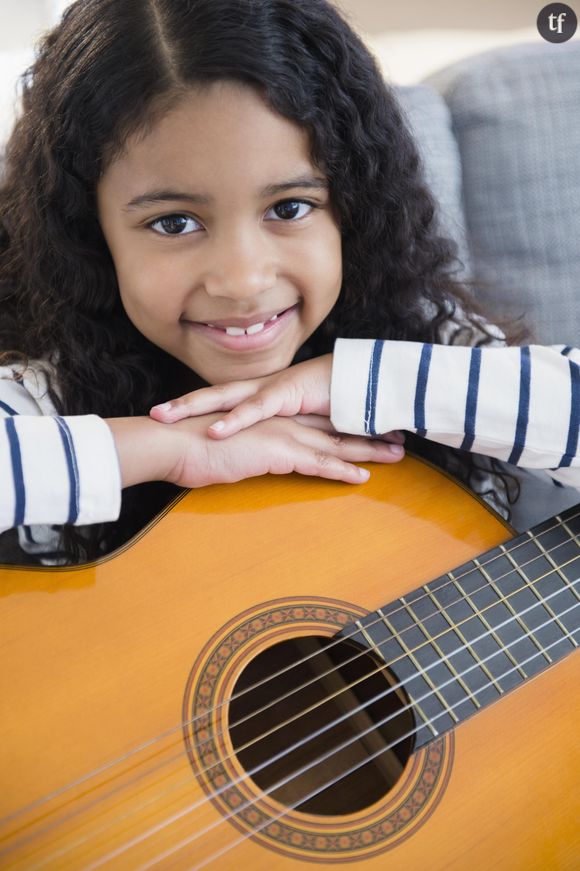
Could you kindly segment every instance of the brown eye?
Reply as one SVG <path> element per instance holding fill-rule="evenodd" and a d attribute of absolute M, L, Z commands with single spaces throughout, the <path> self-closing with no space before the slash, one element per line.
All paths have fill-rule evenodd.
<path fill-rule="evenodd" d="M 173 214 L 161 218 L 154 221 L 150 224 L 151 228 L 162 235 L 187 235 L 200 227 L 199 223 L 189 216 L 178 214 Z"/>
<path fill-rule="evenodd" d="M 291 221 L 295 219 L 304 217 L 314 206 L 310 203 L 297 200 L 293 201 L 289 200 L 274 205 L 270 211 L 274 213 L 279 220 L 286 221 Z"/>

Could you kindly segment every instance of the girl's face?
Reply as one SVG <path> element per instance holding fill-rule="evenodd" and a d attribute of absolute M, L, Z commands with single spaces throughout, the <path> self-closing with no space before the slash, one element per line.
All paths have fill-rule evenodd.
<path fill-rule="evenodd" d="M 143 137 L 129 140 L 125 153 L 108 167 L 97 188 L 99 219 L 116 268 L 121 298 L 128 317 L 144 336 L 185 364 L 209 383 L 263 376 L 286 368 L 302 345 L 329 313 L 338 298 L 342 279 L 340 232 L 331 207 L 326 179 L 310 160 L 308 136 L 301 128 L 271 110 L 253 89 L 236 83 L 224 82 L 193 90 Z"/>

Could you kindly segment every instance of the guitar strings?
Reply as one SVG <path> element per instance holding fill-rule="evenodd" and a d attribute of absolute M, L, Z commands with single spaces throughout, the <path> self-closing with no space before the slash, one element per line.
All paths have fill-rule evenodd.
<path fill-rule="evenodd" d="M 294 810 L 313 798 L 321 792 L 335 785 L 384 753 L 391 749 L 402 741 L 416 734 L 416 730 L 411 730 L 386 747 L 374 752 L 372 756 L 352 767 L 335 778 L 312 791 L 298 801 L 286 806 L 281 812 L 270 818 L 250 832 L 245 834 L 235 842 L 223 848 L 209 857 L 205 861 L 194 866 L 190 871 L 198 871 L 255 835 L 268 825 L 282 818 L 290 810 Z M 188 844 L 174 846 L 172 850 L 140 867 L 139 871 L 145 871 L 150 868 L 161 859 L 169 856 Z M 531 655 L 520 664 L 523 666 L 541 654 L 540 650 L 536 653 Z M 512 668 L 502 674 L 502 679 L 517 669 Z M 443 711 L 431 719 L 432 722 L 444 715 L 447 711 Z M 547 646 L 546 651 L 559 642 L 557 641 Z M 457 707 L 461 702 L 456 702 L 450 709 Z M 572 634 L 580 632 L 579 626 Z M 570 610 L 579 607 L 575 604 Z"/>
<path fill-rule="evenodd" d="M 434 695 L 432 690 L 393 714 L 389 715 L 352 738 L 333 748 L 321 756 L 262 791 L 256 799 L 250 799 L 231 812 L 222 816 L 208 826 L 184 839 L 165 852 L 156 856 L 144 865 L 140 866 L 140 871 L 150 868 L 207 834 L 230 819 L 238 816 L 243 811 L 255 806 L 257 802 L 347 747 L 355 741 L 388 722 L 395 716 Z M 421 728 L 431 724 L 466 701 L 461 699 L 419 725 L 419 728 L 414 728 L 364 759 L 327 781 L 296 801 L 286 805 L 277 815 L 271 815 L 259 826 L 254 826 L 240 838 L 195 866 L 194 871 L 205 866 L 259 832 L 265 827 L 285 816 L 290 810 L 294 810 L 320 793 L 332 787 L 403 741 L 417 734 Z M 104 863 L 114 858 L 191 812 L 188 807 L 157 825 L 91 864 L 85 871 L 94 871 Z M 511 667 L 498 676 L 497 680 L 501 680 L 561 642 L 561 638 L 540 650 L 536 651 L 516 666 Z M 580 607 L 579 602 L 561 612 L 560 617 Z M 493 681 L 489 681 L 476 692 L 480 692 L 492 686 Z M 505 650 L 523 639 L 519 638 L 505 645 Z M 552 623 L 551 619 L 533 630 L 536 631 Z M 461 674 L 466 674 L 479 665 L 476 663 Z M 502 651 L 487 656 L 484 661 L 489 660 Z M 575 635 L 580 631 L 579 626 L 570 634 Z"/>
<path fill-rule="evenodd" d="M 360 711 L 364 710 L 380 698 L 385 697 L 393 692 L 398 688 L 408 685 L 411 680 L 439 664 L 444 663 L 446 659 L 466 648 L 466 644 L 452 651 L 443 659 L 439 659 L 432 663 L 423 670 L 405 681 L 391 686 L 386 690 L 380 693 L 358 707 L 350 711 L 321 728 L 300 741 L 262 763 L 258 766 L 246 772 L 242 776 L 230 781 L 218 790 L 213 792 L 213 795 L 208 798 L 204 798 L 196 802 L 144 833 L 138 836 L 105 857 L 94 865 L 89 866 L 96 868 L 100 866 L 103 861 L 114 858 L 133 846 L 182 817 L 192 812 L 200 806 L 205 804 L 213 798 L 218 797 L 225 790 L 245 780 L 279 759 L 318 736 L 322 734 L 341 722 Z M 430 691 L 405 707 L 397 711 L 378 723 L 372 725 L 366 730 L 343 744 L 333 748 L 326 754 L 316 759 L 308 765 L 297 771 L 293 772 L 283 780 L 276 783 L 262 794 L 267 795 L 299 776 L 303 773 L 351 744 L 367 734 L 410 708 L 424 700 L 436 694 L 436 691 Z M 532 634 L 539 631 L 544 627 L 553 624 L 553 618 L 550 618 L 540 625 L 526 631 L 523 637 L 515 639 L 510 643 L 503 646 L 503 648 L 478 661 L 459 675 L 453 676 L 447 681 L 437 687 L 436 690 L 440 690 L 450 683 L 467 674 L 474 669 L 479 667 L 482 663 L 498 655 Z M 514 621 L 517 617 L 526 613 L 536 607 L 542 607 L 543 603 L 563 591 L 559 589 L 523 610 L 518 615 L 510 617 L 495 627 L 496 631 Z M 504 675 L 502 674 L 475 690 L 473 695 L 475 695 L 494 683 L 502 679 Z M 57 858 L 70 849 L 83 843 L 89 839 L 85 838 L 72 844 L 66 849 L 52 856 L 51 858 Z M 541 647 L 538 651 L 533 654 L 532 658 L 536 657 L 562 641 L 563 637 L 547 647 Z M 251 801 L 236 809 L 234 813 L 222 818 L 225 820 L 230 818 L 250 806 L 254 803 Z M 209 831 L 217 825 L 221 824 L 222 820 L 220 819 L 207 830 L 204 830 L 192 836 L 192 840 L 196 839 Z M 471 641 L 470 644 L 475 644 L 480 640 L 489 636 L 491 633 L 485 632 Z M 561 617 L 578 606 L 579 602 L 557 615 Z M 533 581 L 535 583 L 552 574 L 554 570 Z M 516 665 L 510 671 L 516 670 L 524 665 L 527 660 L 522 663 Z M 373 756 L 365 760 L 362 764 L 372 761 Z M 457 704 L 463 704 L 467 699 L 461 699 Z M 457 705 L 447 706 L 447 710 L 451 710 Z M 575 630 L 568 635 L 573 635 L 580 630 Z M 422 728 L 427 724 L 423 722 L 418 728 Z M 515 590 L 511 595 L 515 595 L 520 590 Z M 385 748 L 380 752 L 385 752 L 390 748 Z M 132 813 L 123 816 L 123 820 Z M 580 579 L 571 583 L 575 585 Z M 301 803 L 308 799 L 301 799 Z M 413 732 L 408 734 L 414 734 L 418 729 Z M 569 562 L 575 562 L 577 558 Z M 99 832 L 93 832 L 93 836 Z M 214 766 L 210 766 L 206 771 Z M 343 776 L 349 776 L 348 773 Z M 167 791 L 161 795 L 167 794 Z M 445 709 L 442 713 L 446 713 Z"/>
<path fill-rule="evenodd" d="M 331 699 L 370 676 L 383 670 L 385 666 L 376 669 L 376 671 L 366 675 L 362 679 L 351 684 L 334 694 L 322 700 L 318 705 L 312 706 L 308 709 L 299 713 L 292 718 L 281 723 L 276 727 L 268 732 L 258 736 L 251 742 L 237 748 L 238 752 L 256 743 L 260 740 L 276 731 L 280 728 L 290 723 L 312 710 L 316 707 L 320 706 Z M 224 788 L 227 788 L 240 782 L 247 776 L 251 776 L 256 773 L 257 773 L 268 765 L 291 752 L 298 745 L 293 745 L 273 759 L 266 760 L 262 765 L 258 767 L 246 772 L 246 774 L 234 781 L 229 781 Z M 364 710 L 365 706 L 363 705 L 356 709 L 352 710 L 346 715 L 330 723 L 316 733 L 312 734 L 303 740 L 307 741 L 326 731 L 343 720 L 356 713 L 357 711 Z M 491 633 L 485 632 L 468 643 L 457 648 L 446 655 L 446 659 L 467 648 L 493 633 L 494 629 Z M 484 609 L 474 613 L 460 623 L 452 624 L 442 633 L 435 637 L 435 640 L 448 632 L 452 631 L 459 626 L 468 620 L 481 614 L 497 603 L 492 603 Z M 366 705 L 369 706 L 378 700 L 386 696 L 391 692 L 403 686 L 403 682 L 389 687 L 389 689 L 375 696 L 367 701 Z M 557 590 L 550 596 L 543 599 L 540 596 L 538 601 L 533 603 L 529 608 L 523 611 L 519 614 L 523 614 L 535 607 L 541 606 L 546 604 L 547 599 L 559 594 L 563 590 Z M 162 793 L 158 793 L 157 798 L 167 796 L 172 791 L 187 783 L 188 778 L 184 778 Z M 129 813 L 124 815 L 121 819 L 125 819 L 143 809 L 146 805 L 152 803 L 149 801 L 146 803 L 132 809 Z M 495 629 L 501 628 L 513 620 L 516 620 L 519 615 L 515 615 L 507 620 L 495 627 Z M 430 664 L 423 672 L 424 673 L 431 668 L 443 663 L 446 660 L 442 659 L 443 660 L 437 660 Z M 205 774 L 218 764 L 220 764 L 217 762 L 204 769 L 202 769 L 197 773 Z M 425 642 L 412 650 L 411 653 L 415 652 L 430 643 L 428 639 Z M 527 588 L 524 586 L 513 591 L 508 595 L 512 596 Z M 404 657 L 400 657 L 390 662 L 389 665 L 393 665 Z M 541 580 L 553 572 L 549 572 L 545 575 L 538 578 L 534 583 Z M 226 757 L 221 761 L 225 761 L 231 758 L 231 755 Z M 75 842 L 74 846 L 87 840 L 86 838 L 80 842 Z M 205 800 L 202 799 L 196 806 L 203 804 Z M 181 758 L 181 753 L 180 755 L 172 758 L 177 759 Z M 408 680 L 410 680 L 419 675 L 420 671 L 419 673 Z M 514 573 L 515 569 L 511 569 L 511 573 Z M 567 564 L 565 563 L 561 568 L 565 567 Z M 219 795 L 219 790 L 218 793 L 214 793 L 214 795 Z M 103 829 L 101 828 L 94 835 Z M 537 626 L 536 629 L 530 631 L 537 631 Z M 554 612 L 552 611 L 552 615 L 554 616 Z M 193 806 L 190 810 L 194 810 Z M 574 560 L 569 561 L 573 562 Z M 495 579 L 499 580 L 500 578 Z"/>
<path fill-rule="evenodd" d="M 123 756 L 109 762 L 91 772 L 26 806 L 0 822 L 6 823 L 48 801 L 53 800 L 68 790 L 75 788 L 154 745 L 182 731 L 183 727 L 191 725 L 202 717 L 215 712 L 225 704 L 241 697 L 256 688 L 306 662 L 321 654 L 321 651 L 315 651 L 293 662 L 289 665 L 253 684 L 213 708 L 210 708 L 194 717 L 168 729 L 129 751 Z M 559 547 L 569 542 L 564 540 L 547 552 L 543 549 L 530 560 L 497 577 L 496 582 L 519 570 L 529 566 L 532 562 L 545 556 L 550 556 Z M 504 556 L 510 556 L 516 550 L 531 541 L 537 543 L 534 535 L 481 564 L 475 568 L 484 568 Z M 281 701 L 320 678 L 333 673 L 334 667 L 318 677 L 275 699 L 269 706 Z M 349 640 L 361 631 L 357 628 L 351 633 L 329 643 L 323 652 L 326 652 L 341 642 Z M 441 586 L 437 592 L 445 589 L 455 582 L 459 581 L 473 570 L 471 568 Z M 565 526 L 565 522 L 558 518 L 559 522 L 545 530 L 541 534 L 553 531 L 559 527 Z M 343 666 L 367 654 L 365 649 L 344 662 Z M 465 594 L 447 605 L 449 607 L 467 599 Z M 488 582 L 471 592 L 471 596 L 488 587 Z M 404 606 L 391 611 L 390 617 L 404 610 Z M 420 596 L 413 604 L 428 598 L 429 592 Z M 366 628 L 370 628 L 380 622 L 380 618 L 367 624 Z M 231 728 L 245 721 L 243 719 L 231 724 Z M 253 713 L 255 715 L 268 708 L 266 706 Z M 394 637 L 400 637 L 407 630 L 403 630 Z M 181 743 L 181 735 L 174 745 Z M 579 513 L 567 519 L 574 520 Z M 177 756 L 166 761 L 171 763 Z"/>
<path fill-rule="evenodd" d="M 523 564 L 512 569 L 508 572 L 503 575 L 499 576 L 495 579 L 496 582 L 500 580 L 504 577 L 512 573 L 516 572 L 523 567 L 541 556 L 543 554 L 539 554 L 527 563 Z M 164 765 L 168 764 L 176 759 L 181 758 L 181 753 L 176 756 L 172 757 L 168 760 L 165 760 L 165 762 L 161 763 L 148 771 L 147 774 L 151 774 L 152 772 L 157 770 Z M 44 828 L 45 831 L 47 827 L 48 828 L 55 827 L 56 825 L 61 826 L 70 818 L 76 814 L 73 812 L 63 819 L 62 817 L 58 822 L 48 826 Z M 139 807 L 135 808 L 128 814 L 123 817 L 125 818 L 128 816 L 132 815 L 147 804 L 152 803 L 149 801 Z M 166 790 L 162 793 L 160 793 L 160 796 L 167 795 L 168 791 L 172 791 L 177 788 L 181 785 L 178 783 L 171 787 L 170 790 Z M 42 829 L 39 833 L 39 830 L 28 838 L 23 840 L 28 841 L 33 837 L 37 837 L 42 833 Z M 380 667 L 373 672 L 364 676 L 364 680 L 365 679 L 372 676 L 372 674 L 376 673 L 382 670 Z M 117 787 L 113 789 L 113 794 L 121 788 L 126 788 L 127 783 L 123 783 L 122 787 Z M 479 589 L 483 589 L 488 585 L 483 585 L 482 587 L 472 591 L 470 595 L 474 595 Z M 138 780 L 144 775 L 138 775 L 132 779 L 133 783 Z M 464 596 L 459 598 L 455 602 L 464 601 L 469 597 Z M 92 806 L 98 803 L 99 799 L 96 799 L 88 805 L 88 807 Z M 453 627 L 458 628 L 456 627 L 462 624 L 452 624 L 447 631 L 451 631 Z M 251 743 L 255 743 L 259 740 L 265 736 L 263 735 L 255 737 L 257 738 Z M 525 588 L 520 588 L 514 591 L 509 595 L 514 595 L 522 589 Z M 332 696 L 324 699 L 318 704 L 322 704 L 326 701 L 333 697 Z M 304 711 L 299 714 L 292 719 L 296 719 L 300 716 L 304 715 L 305 711 Z M 394 637 L 398 638 L 402 635 L 405 630 L 401 630 L 403 631 Z M 550 552 L 551 553 L 561 545 L 556 545 Z M 458 651 L 453 651 L 447 655 L 451 656 L 455 654 L 454 653 Z M 357 655 L 357 657 L 361 655 L 365 655 L 366 651 L 362 651 L 362 653 Z M 324 674 L 330 674 L 335 669 L 332 669 Z M 426 643 L 430 643 L 427 641 L 418 647 L 424 647 Z M 440 633 L 440 635 L 436 636 L 434 640 L 439 637 L 445 633 Z M 286 724 L 282 723 L 276 728 L 279 728 Z M 349 689 L 349 687 L 345 687 L 345 688 L 339 692 Z M 183 780 L 180 784 L 184 784 L 187 781 Z M 269 734 L 277 730 L 273 729 L 275 730 L 270 730 Z M 85 805 L 84 810 L 86 813 L 87 805 Z M 453 602 L 448 604 L 448 606 L 454 604 Z M 395 660 L 392 664 L 394 664 L 399 660 Z M 0 850 L 0 856 L 4 851 Z M 437 662 L 431 664 L 436 666 Z M 549 552 L 543 551 L 548 555 Z M 463 577 L 460 575 L 458 575 L 458 578 Z M 368 703 L 371 704 L 373 700 L 372 700 Z M 437 616 L 435 615 L 428 615 L 431 616 Z M 333 694 L 336 696 L 338 693 Z M 480 611 L 475 613 L 481 613 Z M 476 614 L 472 615 L 476 617 Z M 413 628 L 412 626 L 407 628 Z M 473 640 L 472 643 L 476 643 Z M 459 651 L 462 648 L 458 648 Z M 409 651 L 412 653 L 415 651 Z M 238 748 L 239 750 L 244 748 Z M 567 543 L 566 541 L 562 543 Z M 470 619 L 469 617 L 465 619 Z M 416 650 L 420 648 L 415 648 Z M 249 745 L 244 745 L 245 747 Z M 143 764 L 142 762 L 138 764 Z M 354 684 L 349 685 L 353 686 Z M 540 580 L 540 578 L 536 580 Z M 307 683 L 311 683 L 311 681 Z M 466 621 L 461 621 L 464 622 Z"/>
<path fill-rule="evenodd" d="M 295 687 L 229 724 L 229 730 L 248 722 L 255 717 L 320 680 L 335 673 L 346 666 L 368 655 L 370 649 L 361 649 L 350 657 L 342 661 L 339 666 L 334 666 Z M 448 632 L 457 629 L 470 619 L 480 616 L 499 602 L 495 602 L 476 611 L 457 623 L 449 622 L 446 629 L 433 637 L 426 638 L 424 642 L 393 660 L 388 664 L 394 665 L 406 655 L 413 654 L 440 638 Z M 518 574 L 536 560 L 552 554 L 560 547 L 569 542 L 561 542 L 549 551 L 541 553 L 524 563 L 492 579 L 494 585 L 513 574 Z M 359 678 L 317 704 L 296 715 L 293 719 L 306 713 L 383 670 L 384 664 Z M 360 627 L 356 633 L 352 633 L 328 644 L 325 648 L 291 664 L 290 668 L 294 668 L 297 664 L 324 654 L 338 643 L 350 640 L 357 634 L 361 633 Z M 467 593 L 463 592 L 458 598 L 446 603 L 445 608 L 469 601 L 474 595 L 489 588 L 490 584 L 487 582 Z M 243 693 L 233 694 L 231 698 L 184 722 L 183 726 L 191 725 L 198 719 L 216 712 L 224 705 L 240 697 Z M 390 641 L 399 639 L 412 630 L 418 628 L 416 623 L 399 630 L 396 634 L 382 642 L 373 645 L 373 649 L 378 650 Z M 526 583 L 502 597 L 498 601 L 506 601 L 517 594 L 527 589 L 536 582 L 526 579 Z M 454 583 L 461 589 L 459 582 L 468 572 L 437 588 L 437 593 Z M 427 615 L 419 621 L 423 625 L 432 618 L 442 616 L 439 610 Z M 271 734 L 272 731 L 257 737 L 253 741 L 238 748 L 238 751 L 244 750 L 260 739 Z M 389 612 L 389 618 L 405 610 L 404 606 Z M 363 626 L 365 630 L 381 622 L 380 618 Z M 210 741 L 209 737 L 195 743 L 197 749 Z M 428 593 L 419 597 L 412 603 L 413 605 L 429 597 Z M 216 730 L 215 737 L 223 735 L 223 730 Z M 276 729 L 288 724 L 291 720 L 280 724 Z M 545 575 L 535 580 L 541 580 L 548 576 Z M 558 568 L 563 568 L 569 563 L 565 563 Z M 261 685 L 257 682 L 252 688 Z M 269 676 L 266 680 L 270 680 L 273 676 Z"/>
<path fill-rule="evenodd" d="M 248 742 L 242 746 L 237 748 L 237 753 L 257 743 L 261 740 L 283 727 L 290 724 L 301 717 L 353 687 L 374 675 L 384 670 L 386 663 L 376 668 L 375 671 L 368 673 L 340 690 L 321 700 L 316 704 L 311 706 L 307 709 L 297 713 L 290 719 L 282 722 L 267 732 L 255 737 L 252 741 Z M 458 623 L 450 624 L 445 631 L 440 633 L 432 639 L 427 639 L 420 645 L 409 651 L 410 653 L 414 653 L 434 641 L 446 634 L 453 631 L 473 617 L 479 616 L 498 603 L 494 602 L 479 611 L 476 611 L 468 617 Z M 459 647 L 445 655 L 444 659 L 436 660 L 421 672 L 421 670 L 415 675 L 408 680 L 410 680 L 436 666 L 443 663 L 447 660 L 447 664 L 449 664 L 449 659 L 456 654 L 468 648 L 494 632 L 492 628 L 491 633 L 485 632 L 480 635 L 466 644 Z M 188 778 L 184 778 L 173 785 L 170 788 L 158 793 L 155 798 L 132 808 L 129 812 L 118 819 L 126 819 L 142 810 L 148 805 L 162 797 L 166 797 L 171 792 L 186 784 Z M 225 788 L 229 786 L 235 785 L 246 777 L 250 777 L 269 765 L 296 749 L 297 745 L 292 745 L 273 759 L 267 760 L 258 767 L 246 772 L 246 774 L 237 780 L 228 782 Z M 308 736 L 303 740 L 307 741 L 323 733 L 339 723 L 360 711 L 365 709 L 365 705 L 361 705 L 334 721 L 328 724 L 317 732 Z M 366 702 L 367 707 L 399 688 L 403 686 L 402 682 L 389 687 L 389 689 L 373 697 Z M 55 858 L 59 856 L 82 843 L 86 842 L 87 838 L 74 842 L 69 842 L 69 847 L 63 851 L 60 851 Z M 538 600 L 525 611 L 519 612 L 522 614 L 535 607 L 546 604 L 547 598 L 551 598 L 551 596 L 543 599 L 538 595 Z M 524 566 L 519 566 L 495 579 L 495 583 L 510 574 L 515 573 Z M 527 589 L 526 585 L 511 592 L 508 596 L 504 598 L 505 602 L 510 597 L 515 595 L 523 590 Z M 198 771 L 199 774 L 207 774 L 219 761 L 211 765 Z M 515 615 L 495 628 L 497 629 L 517 618 L 521 615 Z M 172 757 L 163 764 L 167 764 L 181 758 L 181 753 L 176 756 Z M 389 662 L 388 665 L 394 665 L 407 654 L 401 654 L 403 655 Z M 93 836 L 107 828 L 106 825 L 93 832 Z M 538 582 L 552 572 L 546 574 L 536 579 L 534 583 Z M 464 596 L 455 602 L 465 601 L 470 597 Z M 235 754 L 231 754 L 220 761 L 225 761 L 231 758 Z M 556 571 L 565 567 L 568 563 L 564 563 L 561 567 L 557 567 Z M 557 595 L 563 590 L 557 590 L 551 595 Z M 403 630 L 400 634 L 393 637 L 398 638 L 407 630 Z M 196 747 L 198 748 L 206 741 L 197 743 Z M 326 675 L 338 669 L 332 669 L 325 673 Z M 469 594 L 472 596 L 478 591 L 476 589 Z M 64 821 L 61 819 L 57 825 L 63 825 Z M 549 609 L 553 618 L 557 616 Z M 363 651 L 360 655 L 365 655 L 369 651 Z M 162 765 L 150 770 L 148 774 Z M 376 645 L 377 649 L 383 645 Z M 204 803 L 203 799 L 198 805 Z M 436 614 L 427 616 L 438 616 Z M 220 730 L 216 735 L 222 733 Z M 478 589 L 484 589 L 485 587 L 477 588 Z M 416 627 L 406 627 L 409 629 Z M 456 679 L 460 679 L 459 674 Z M 314 680 L 320 679 L 320 676 Z M 127 783 L 122 786 L 126 787 Z M 193 806 L 190 811 L 194 809 Z M 86 805 L 84 809 L 86 811 Z"/>
<path fill-rule="evenodd" d="M 155 737 L 157 738 L 152 739 L 144 744 L 139 748 L 135 748 L 127 754 L 125 758 L 126 758 L 132 755 L 142 749 L 145 749 L 153 744 L 157 741 L 161 740 L 162 737 L 167 737 L 174 733 L 176 731 L 182 727 L 178 726 L 177 726 L 161 734 L 163 735 L 159 736 Z M 489 560 L 483 563 L 482 562 L 480 568 L 493 562 L 497 559 L 506 554 L 507 554 L 511 553 L 524 544 L 531 540 L 535 540 L 533 535 L 528 539 L 526 539 L 518 544 L 511 548 L 511 550 L 505 550 L 504 553 L 492 558 Z M 57 795 L 66 791 L 66 789 L 72 788 L 74 785 L 82 783 L 84 781 L 89 779 L 89 777 L 94 776 L 99 772 L 97 770 L 96 772 L 92 772 L 91 774 L 85 776 L 84 778 L 80 779 L 74 783 L 62 788 L 62 789 L 44 798 L 46 799 L 43 800 L 48 800 L 53 797 L 56 797 Z M 552 549 L 552 551 L 543 551 L 545 552 L 539 554 L 527 563 L 523 565 L 528 565 L 530 561 L 531 562 L 532 562 L 545 554 L 547 555 L 561 545 L 555 545 L 557 546 Z M 560 526 L 564 525 L 564 521 L 563 521 L 559 518 L 558 517 L 559 523 L 543 531 L 544 532 L 548 532 Z M 513 569 L 503 575 L 495 579 L 496 582 L 506 575 L 515 572 L 518 568 L 522 568 L 524 566 L 520 566 Z M 103 771 L 115 764 L 116 761 L 115 761 L 101 768 L 100 771 Z M 464 575 L 470 573 L 468 572 L 473 570 L 471 568 L 467 573 L 466 571 L 463 575 L 459 575 L 453 580 L 460 580 Z M 364 650 L 361 654 L 357 654 L 357 656 L 361 655 L 365 655 L 365 651 Z M 43 801 L 42 799 L 35 803 L 35 804 L 39 804 Z M 574 519 L 577 515 L 575 515 L 571 518 L 568 518 L 568 520 Z M 311 658 L 313 654 L 310 654 L 309 657 L 305 657 L 304 659 Z M 483 587 L 477 589 L 482 589 L 486 587 L 488 585 L 483 585 Z M 23 813 L 28 809 L 24 809 L 19 813 Z M 476 590 L 472 591 L 471 595 L 478 591 Z M 351 636 L 345 636 L 347 637 L 341 640 L 345 640 L 349 637 L 353 637 Z M 460 598 L 456 600 L 458 602 L 462 600 L 461 597 Z M 192 718 L 194 719 L 188 722 L 193 722 L 193 721 L 198 718 Z M 515 590 L 513 594 L 509 594 L 512 595 L 519 591 Z M 370 675 L 366 675 L 364 678 L 372 676 Z M 356 630 L 356 632 L 351 634 L 356 634 L 359 630 Z M 394 637 L 399 638 L 399 634 Z M 463 599 L 464 601 L 466 597 L 464 595 Z M 282 671 L 287 671 L 288 669 L 287 668 Z M 18 811 L 14 816 L 18 815 Z M 562 542 L 564 543 L 559 543 L 561 544 L 566 543 L 568 542 Z M 448 584 L 443 585 L 448 587 Z M 453 655 L 453 653 L 452 652 L 449 656 Z M 382 669 L 377 669 L 378 672 Z M 425 644 L 429 643 L 428 640 Z M 121 759 L 120 758 L 119 762 L 123 760 Z M 443 587 L 439 588 L 443 590 Z M 447 631 L 451 631 L 451 629 L 449 630 L 445 630 Z M 433 663 L 434 666 L 437 663 Z M 326 700 L 323 700 L 322 704 Z M 259 740 L 259 738 L 258 738 L 254 740 Z M 441 636 L 435 636 L 437 637 L 435 638 L 439 637 Z M 433 615 L 428 615 L 431 616 L 435 616 Z M 408 628 L 412 628 L 414 627 L 410 627 Z M 314 655 L 318 655 L 319 654 L 315 654 Z M 327 673 L 330 673 L 331 669 L 330 671 Z M 173 760 L 169 760 L 167 761 L 171 761 Z M 30 806 L 28 807 L 32 807 L 34 806 Z M 541 579 L 536 579 L 539 580 Z M 454 603 L 449 603 L 452 604 Z M 400 610 L 402 609 L 397 609 Z M 469 619 L 471 618 L 466 618 Z M 379 621 L 374 621 L 377 622 Z M 369 626 L 371 625 L 370 623 Z M 420 645 L 423 646 L 425 645 Z M 252 688 L 247 688 L 250 689 Z M 285 724 L 280 724 L 283 725 Z M 59 824 L 61 823 L 56 823 Z"/>
<path fill-rule="evenodd" d="M 305 663 L 315 657 L 321 655 L 319 651 L 305 655 L 264 678 L 260 679 L 213 708 L 207 710 L 184 722 L 175 728 L 191 725 L 198 719 L 212 713 L 220 707 L 242 697 L 246 694 L 287 673 L 296 667 Z M 560 546 L 570 542 L 564 541 L 546 551 L 538 544 L 537 537 L 530 533 L 529 537 L 510 548 L 506 548 L 499 554 L 476 566 L 473 559 L 468 561 L 474 563 L 473 567 L 456 576 L 438 588 L 437 593 L 470 574 L 475 569 L 483 569 L 504 557 L 509 557 L 518 549 L 531 542 L 535 543 L 540 549 L 539 553 L 530 560 L 518 567 L 523 568 L 535 560 L 549 555 Z M 580 516 L 580 511 L 563 521 L 557 514 L 558 522 L 553 526 L 541 531 L 538 535 L 543 535 L 560 528 L 566 528 L 566 524 Z M 344 635 L 329 643 L 325 649 L 325 653 L 333 647 L 352 638 L 361 631 L 357 628 L 348 635 Z M 429 597 L 429 591 L 416 598 L 415 603 L 420 602 Z M 365 628 L 369 628 L 381 622 L 381 617 L 367 624 Z M 397 614 L 404 610 L 404 606 L 389 612 L 393 615 Z M 568 531 L 573 541 L 578 544 L 575 534 Z M 512 572 L 511 571 L 495 579 L 499 580 Z M 485 583 L 480 590 L 489 585 Z"/>

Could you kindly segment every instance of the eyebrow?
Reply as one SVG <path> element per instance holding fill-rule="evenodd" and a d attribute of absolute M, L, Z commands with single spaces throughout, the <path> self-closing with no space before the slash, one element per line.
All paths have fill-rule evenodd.
<path fill-rule="evenodd" d="M 164 202 L 184 202 L 205 205 L 211 204 L 212 198 L 206 195 L 197 193 L 188 193 L 181 191 L 169 189 L 154 189 L 143 193 L 130 200 L 124 207 L 124 211 L 131 211 L 152 206 Z M 297 188 L 312 190 L 328 190 L 328 181 L 322 177 L 308 176 L 300 176 L 287 181 L 268 185 L 260 191 L 259 197 L 264 198 L 270 197 Z"/>

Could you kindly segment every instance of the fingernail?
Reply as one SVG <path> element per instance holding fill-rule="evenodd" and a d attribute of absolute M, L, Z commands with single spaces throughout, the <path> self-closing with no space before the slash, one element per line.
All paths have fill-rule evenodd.
<path fill-rule="evenodd" d="M 219 420 L 211 425 L 209 428 L 215 432 L 221 432 L 225 428 L 225 424 L 223 420 Z"/>
<path fill-rule="evenodd" d="M 391 444 L 390 447 L 390 452 L 396 456 L 400 456 L 404 454 L 404 449 L 402 445 L 395 444 Z"/>
<path fill-rule="evenodd" d="M 363 480 L 367 481 L 370 477 L 370 472 L 367 470 L 363 468 L 358 468 L 359 477 Z"/>
<path fill-rule="evenodd" d="M 170 410 L 172 406 L 170 402 L 165 402 L 167 403 L 160 404 L 156 406 L 154 406 L 155 409 L 163 412 L 168 411 Z"/>

